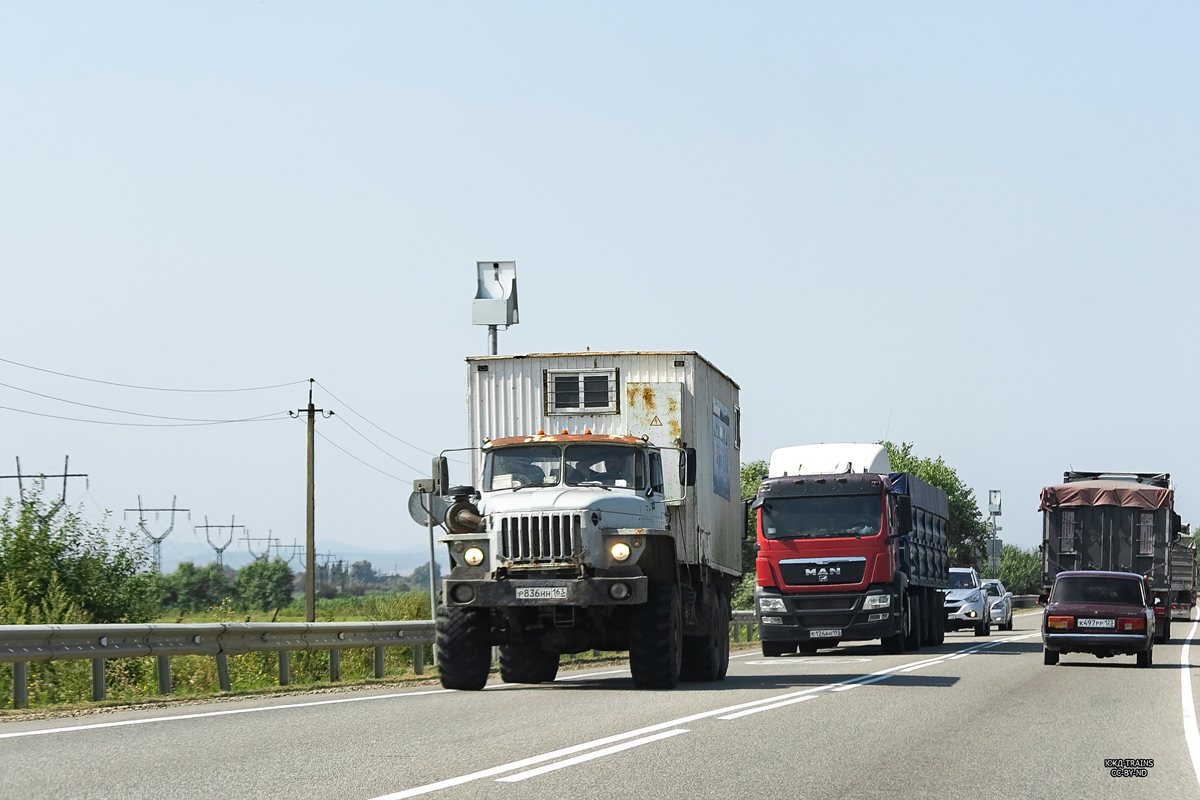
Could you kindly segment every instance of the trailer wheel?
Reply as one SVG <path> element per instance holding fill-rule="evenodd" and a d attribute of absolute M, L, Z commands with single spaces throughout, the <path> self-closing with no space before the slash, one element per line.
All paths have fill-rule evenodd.
<path fill-rule="evenodd" d="M 647 602 L 632 609 L 629 637 L 630 667 L 635 687 L 641 689 L 670 689 L 676 686 L 680 677 L 682 650 L 682 612 L 679 592 L 674 582 L 649 580 Z"/>
<path fill-rule="evenodd" d="M 724 676 L 723 665 L 727 671 L 728 659 L 728 620 L 721 612 L 721 604 L 716 592 L 710 589 L 706 596 L 706 604 L 708 609 L 707 630 L 705 634 L 698 636 L 683 636 L 682 641 L 682 654 L 680 674 L 680 680 L 688 682 L 710 682 L 721 680 Z M 725 644 L 722 648 L 722 639 Z"/>
<path fill-rule="evenodd" d="M 488 621 L 475 609 L 452 608 L 442 605 L 437 610 L 435 645 L 439 678 L 442 686 L 447 689 L 475 691 L 481 690 L 486 683 L 490 669 L 491 654 L 488 642 Z"/>
<path fill-rule="evenodd" d="M 552 682 L 556 676 L 559 666 L 559 655 L 555 653 L 547 653 L 535 644 L 515 644 L 499 646 L 499 667 L 502 680 L 507 683 L 534 684 Z"/>

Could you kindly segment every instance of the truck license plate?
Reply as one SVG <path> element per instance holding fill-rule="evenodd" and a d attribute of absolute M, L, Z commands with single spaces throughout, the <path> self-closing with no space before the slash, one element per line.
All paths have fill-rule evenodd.
<path fill-rule="evenodd" d="M 1115 619 L 1088 618 L 1077 618 L 1077 627 L 1084 628 L 1111 628 L 1115 627 Z"/>
<path fill-rule="evenodd" d="M 815 629 L 810 631 L 810 638 L 839 638 L 842 634 L 841 629 Z"/>
<path fill-rule="evenodd" d="M 567 587 L 516 587 L 516 599 L 548 600 L 567 599 Z"/>

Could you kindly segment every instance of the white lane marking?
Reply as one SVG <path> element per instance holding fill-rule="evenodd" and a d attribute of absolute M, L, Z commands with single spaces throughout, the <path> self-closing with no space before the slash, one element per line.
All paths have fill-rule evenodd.
<path fill-rule="evenodd" d="M 602 757 L 688 732 L 688 729 L 674 729 L 651 736 L 617 745 L 593 752 L 567 759 L 520 773 L 496 779 L 499 782 L 519 782 L 543 774 L 582 763 Z"/>
<path fill-rule="evenodd" d="M 732 720 L 749 715 L 811 700 L 817 699 L 817 695 L 809 695 L 759 707 L 745 710 L 717 718 L 721 720 Z"/>
<path fill-rule="evenodd" d="M 1189 652 L 1191 640 L 1195 637 L 1198 623 L 1194 622 L 1181 651 L 1180 662 L 1182 704 L 1183 710 L 1184 735 L 1190 752 L 1191 758 L 1198 782 L 1200 782 L 1200 730 L 1197 725 L 1197 717 L 1193 697 L 1191 682 L 1191 671 L 1189 663 Z"/>
<path fill-rule="evenodd" d="M 891 677 L 891 672 L 909 665 L 899 665 L 893 668 L 839 682 L 699 713 L 560 749 L 468 774 L 376 797 L 370 800 L 403 800 L 432 792 L 499 775 L 613 743 L 653 733 L 703 719 L 714 717 L 752 707 L 774 703 L 793 698 L 812 694 L 858 682 L 869 683 Z"/>
<path fill-rule="evenodd" d="M 0 733 L 0 739 L 15 738 L 87 730 L 109 728 L 190 719 L 213 717 L 328 705 L 444 693 L 452 691 L 445 689 L 346 698 L 300 703 L 294 703 L 248 708 L 243 708 L 127 720 L 5 733 Z"/>

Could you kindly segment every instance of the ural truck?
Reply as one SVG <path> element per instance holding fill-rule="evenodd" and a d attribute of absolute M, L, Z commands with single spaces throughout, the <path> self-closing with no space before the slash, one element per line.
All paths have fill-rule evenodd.
<path fill-rule="evenodd" d="M 635 687 L 666 690 L 682 681 L 719 681 L 728 669 L 732 587 L 739 576 L 743 508 L 740 498 L 740 413 L 738 385 L 696 352 L 584 352 L 467 358 L 467 403 L 470 485 L 452 488 L 445 521 L 451 566 L 436 619 L 436 652 L 441 683 L 446 689 L 475 690 L 483 688 L 497 646 L 501 679 L 514 684 L 553 681 L 562 655 L 590 650 L 627 651 Z"/>
<path fill-rule="evenodd" d="M 1145 579 L 1154 598 L 1155 640 L 1161 643 L 1169 641 L 1173 545 L 1180 541 L 1181 521 L 1173 509 L 1174 493 L 1169 474 L 1066 471 L 1061 485 L 1042 488 L 1039 510 L 1043 512 L 1043 592 L 1048 593 L 1058 572 L 1070 570 L 1094 570 L 1137 573 Z"/>
<path fill-rule="evenodd" d="M 1171 604 L 1170 611 L 1172 619 L 1190 620 L 1192 610 L 1196 602 L 1197 572 L 1197 556 L 1195 539 L 1188 535 L 1189 531 L 1185 529 L 1184 534 L 1179 541 L 1172 545 L 1170 583 Z"/>
<path fill-rule="evenodd" d="M 842 640 L 880 640 L 888 653 L 943 643 L 946 622 L 941 591 L 948 588 L 949 560 L 947 546 L 948 501 L 945 492 L 908 473 L 892 473 L 885 448 L 875 444 L 824 444 L 781 448 L 773 452 L 767 473 L 753 502 L 757 539 L 755 603 L 763 656 L 774 657 L 797 652 L 812 654 L 822 647 L 836 647 Z"/>

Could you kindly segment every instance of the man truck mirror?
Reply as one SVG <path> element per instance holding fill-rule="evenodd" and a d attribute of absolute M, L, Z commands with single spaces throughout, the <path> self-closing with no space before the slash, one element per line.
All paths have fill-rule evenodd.
<path fill-rule="evenodd" d="M 448 496 L 450 487 L 448 469 L 448 459 L 443 456 L 433 457 L 432 464 L 432 469 L 434 481 L 434 493 L 440 496 Z"/>
<path fill-rule="evenodd" d="M 680 460 L 679 465 L 682 481 L 682 485 L 692 487 L 696 485 L 697 462 L 697 452 L 695 448 L 691 447 L 685 447 L 680 452 Z"/>

